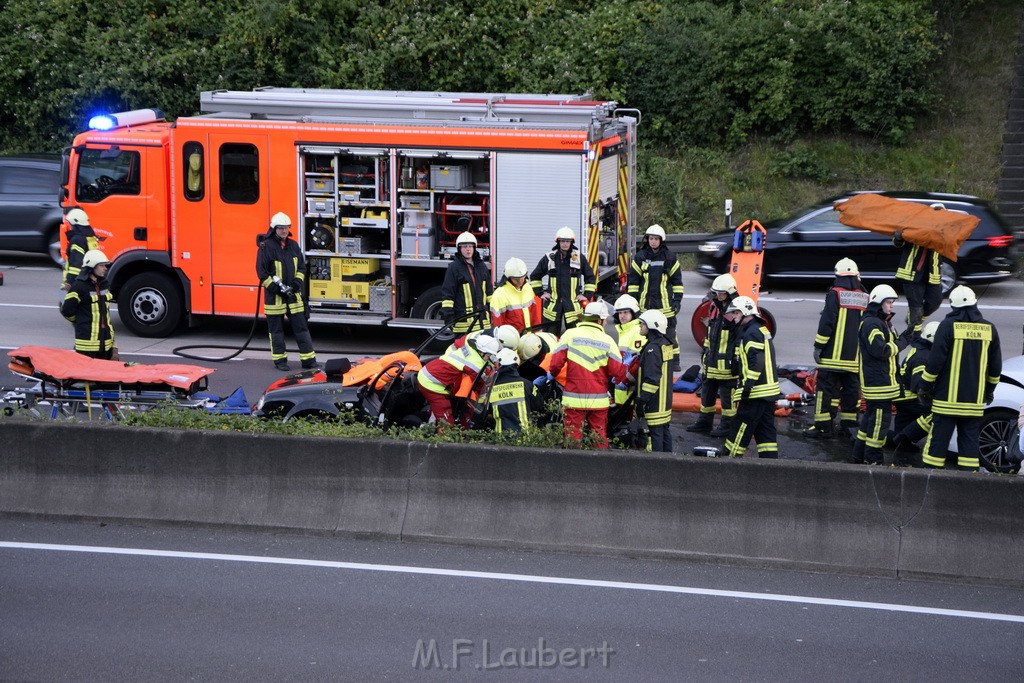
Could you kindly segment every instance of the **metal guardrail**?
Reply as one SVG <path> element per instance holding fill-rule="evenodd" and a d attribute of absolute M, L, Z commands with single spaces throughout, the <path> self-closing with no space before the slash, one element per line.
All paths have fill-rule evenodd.
<path fill-rule="evenodd" d="M 665 241 L 666 245 L 675 253 L 696 253 L 700 244 L 711 237 L 713 233 L 696 233 L 694 234 L 668 234 Z"/>

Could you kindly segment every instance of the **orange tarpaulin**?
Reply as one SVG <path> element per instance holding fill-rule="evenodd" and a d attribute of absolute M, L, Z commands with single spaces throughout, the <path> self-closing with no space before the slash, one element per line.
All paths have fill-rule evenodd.
<path fill-rule="evenodd" d="M 839 219 L 843 224 L 889 235 L 900 232 L 904 240 L 936 251 L 954 263 L 960 247 L 981 220 L 976 216 L 949 210 L 937 210 L 917 202 L 900 200 L 875 194 L 859 194 L 845 201 L 835 203 L 834 207 L 839 213 Z"/>
<path fill-rule="evenodd" d="M 120 384 L 164 384 L 189 391 L 199 380 L 213 373 L 213 369 L 190 365 L 172 364 L 144 365 L 127 365 L 123 362 L 94 359 L 70 350 L 33 346 L 25 346 L 8 352 L 8 356 L 12 357 L 11 370 L 41 373 L 52 380 Z M 17 362 L 18 368 L 13 367 Z"/>

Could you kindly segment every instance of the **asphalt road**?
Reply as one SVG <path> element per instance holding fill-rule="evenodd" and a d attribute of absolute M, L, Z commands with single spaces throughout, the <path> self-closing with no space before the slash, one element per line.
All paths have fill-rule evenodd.
<path fill-rule="evenodd" d="M 575 680 L 1018 680 L 1021 674 L 1024 631 L 1024 590 L 750 569 L 662 560 L 639 560 L 232 531 L 0 520 L 0 678 L 20 680 Z"/>
<path fill-rule="evenodd" d="M 269 384 L 282 375 L 270 363 L 265 323 L 258 320 L 252 346 L 233 360 L 221 363 L 183 359 L 173 353 L 176 348 L 186 345 L 219 345 L 227 348 L 196 348 L 186 352 L 207 357 L 227 356 L 244 343 L 253 326 L 251 319 L 208 320 L 169 339 L 146 339 L 133 336 L 120 325 L 114 312 L 117 343 L 123 359 L 144 363 L 180 362 L 217 368 L 209 383 L 210 392 L 224 397 L 240 386 L 253 404 Z M 55 309 L 61 296 L 59 272 L 45 257 L 0 251 L 0 272 L 5 272 L 5 284 L 0 289 L 0 350 L 35 344 L 70 349 L 73 330 Z M 759 302 L 773 313 L 779 324 L 775 344 L 779 365 L 812 367 L 811 353 L 825 287 L 785 288 L 766 289 Z M 367 327 L 312 324 L 311 329 L 320 362 L 339 355 L 354 358 L 387 353 L 416 346 L 424 337 L 418 332 Z M 1019 354 L 1024 343 L 1024 283 L 1014 280 L 977 289 L 983 313 L 998 326 L 1005 359 Z M 811 421 L 811 417 L 798 410 L 791 417 L 777 419 L 781 457 L 810 460 L 847 460 L 850 446 L 838 440 L 821 443 L 807 441 L 797 436 Z M 710 285 L 708 280 L 689 272 L 683 274 L 686 293 L 679 329 L 683 368 L 699 362 L 699 349 L 690 335 L 688 318 Z M 694 446 L 721 446 L 722 440 L 694 436 L 684 431 L 696 416 L 677 412 L 673 420 L 675 451 L 690 453 Z M 0 376 L 0 387 L 18 385 L 13 375 Z M 292 366 L 297 368 L 297 354 L 292 354 Z"/>

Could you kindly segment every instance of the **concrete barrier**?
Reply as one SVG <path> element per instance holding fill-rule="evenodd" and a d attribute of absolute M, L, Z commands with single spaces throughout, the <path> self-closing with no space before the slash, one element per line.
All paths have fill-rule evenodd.
<path fill-rule="evenodd" d="M 628 452 L 581 452 L 416 443 L 136 429 L 75 423 L 53 424 L 0 420 L 0 514 L 213 524 L 319 531 L 357 536 L 712 560 L 759 566 L 909 577 L 932 577 L 1024 586 L 1024 544 L 1017 541 L 1024 504 L 1024 478 L 783 461 L 709 459 Z"/>

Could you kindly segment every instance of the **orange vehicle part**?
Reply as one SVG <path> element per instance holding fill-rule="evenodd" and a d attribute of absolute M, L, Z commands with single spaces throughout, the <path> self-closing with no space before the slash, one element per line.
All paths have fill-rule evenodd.
<path fill-rule="evenodd" d="M 405 363 L 405 372 L 417 371 L 422 367 L 419 358 L 413 353 L 409 351 L 402 351 L 385 355 L 378 359 L 368 358 L 362 360 L 355 364 L 350 371 L 343 376 L 342 386 L 354 386 L 365 383 L 380 375 L 374 388 L 378 390 L 383 389 L 397 375 L 399 368 L 394 366 L 381 376 L 382 370 L 393 363 L 400 362 Z"/>

